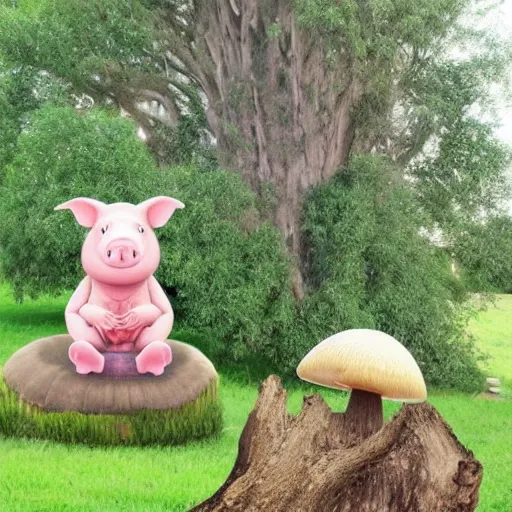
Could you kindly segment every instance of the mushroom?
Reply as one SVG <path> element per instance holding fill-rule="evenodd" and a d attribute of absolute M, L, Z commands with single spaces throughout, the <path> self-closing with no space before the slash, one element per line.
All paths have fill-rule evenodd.
<path fill-rule="evenodd" d="M 303 380 L 326 387 L 345 390 L 352 390 L 348 406 L 345 413 L 345 423 L 361 441 L 383 428 L 382 398 L 390 400 L 412 403 L 424 402 L 427 397 L 426 386 L 420 369 L 409 351 L 393 337 L 383 332 L 369 329 L 351 329 L 336 334 L 322 341 L 305 356 L 297 368 L 297 375 Z"/>

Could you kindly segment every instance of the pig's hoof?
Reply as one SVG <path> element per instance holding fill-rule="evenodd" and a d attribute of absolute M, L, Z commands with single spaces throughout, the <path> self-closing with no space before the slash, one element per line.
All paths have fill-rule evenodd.
<path fill-rule="evenodd" d="M 80 374 L 101 373 L 104 368 L 104 356 L 87 341 L 75 341 L 69 348 L 68 354 L 70 359 L 76 366 L 76 372 Z"/>
<path fill-rule="evenodd" d="M 155 341 L 147 345 L 139 354 L 136 358 L 136 364 L 138 372 L 142 374 L 147 373 L 151 373 L 156 376 L 162 375 L 166 366 L 169 365 L 172 360 L 172 353 L 168 344 L 160 341 Z"/>

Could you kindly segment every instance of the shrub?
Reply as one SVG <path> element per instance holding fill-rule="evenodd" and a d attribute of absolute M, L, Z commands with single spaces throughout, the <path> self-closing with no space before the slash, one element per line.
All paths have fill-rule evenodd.
<path fill-rule="evenodd" d="M 57 294 L 62 290 L 76 287 L 83 274 L 80 261 L 80 250 L 86 231 L 76 223 L 73 215 L 54 211 L 55 206 L 77 196 L 95 197 L 106 202 L 124 201 L 137 203 L 158 190 L 155 166 L 142 142 L 136 139 L 134 126 L 125 120 L 109 116 L 99 110 L 83 115 L 71 109 L 46 106 L 31 117 L 26 129 L 19 137 L 16 156 L 7 169 L 3 186 L 0 191 L 0 214 L 3 220 L 0 232 L 0 255 L 3 275 L 11 282 L 17 300 L 21 301 L 25 293 L 34 298 L 43 293 Z"/>
<path fill-rule="evenodd" d="M 311 291 L 303 309 L 304 324 L 310 339 L 319 340 L 331 334 L 349 328 L 375 328 L 393 335 L 411 351 L 431 385 L 472 390 L 479 389 L 482 381 L 472 344 L 464 336 L 465 293 L 461 283 L 452 275 L 449 260 L 444 253 L 419 234 L 423 221 L 412 192 L 401 177 L 401 173 L 383 159 L 366 156 L 353 159 L 348 170 L 313 191 L 306 204 L 304 222 L 304 233 L 308 246 L 308 259 Z"/>
<path fill-rule="evenodd" d="M 255 196 L 236 174 L 218 171 L 204 173 L 191 168 L 173 168 L 166 175 L 166 191 L 184 201 L 186 209 L 179 222 L 169 222 L 160 232 L 162 251 L 162 261 L 156 276 L 160 282 L 173 288 L 175 296 L 173 304 L 177 317 L 185 319 L 188 326 L 201 330 L 208 329 L 211 334 L 222 342 L 221 353 L 232 360 L 239 360 L 249 354 L 267 352 L 276 341 L 276 333 L 291 319 L 294 309 L 289 282 L 289 266 L 279 231 L 268 223 L 260 223 Z"/>
<path fill-rule="evenodd" d="M 0 56 L 0 185 L 2 182 L 6 167 L 12 160 L 16 153 L 16 145 L 18 137 L 24 126 L 29 113 L 37 109 L 52 97 L 52 102 L 65 103 L 68 97 L 68 85 L 61 82 L 44 72 L 39 72 L 28 66 L 10 66 L 2 61 Z"/>
<path fill-rule="evenodd" d="M 164 228 L 157 230 L 162 252 L 161 264 L 156 275 L 162 285 L 175 296 L 172 300 L 178 320 L 197 329 L 207 329 L 211 337 L 221 340 L 220 352 L 238 360 L 251 351 L 260 352 L 262 343 L 270 344 L 276 329 L 293 312 L 288 283 L 288 264 L 277 229 L 259 220 L 255 197 L 238 175 L 222 171 L 202 172 L 192 168 L 180 167 L 158 170 L 144 145 L 136 137 L 133 125 L 127 121 L 96 111 L 82 115 L 71 109 L 48 106 L 33 116 L 28 129 L 19 138 L 17 156 L 8 170 L 5 185 L 1 190 L 0 214 L 4 220 L 0 235 L 1 259 L 4 275 L 11 282 L 18 302 L 27 294 L 35 299 L 40 293 L 58 294 L 61 290 L 75 288 L 83 276 L 80 260 L 80 250 L 86 231 L 76 223 L 72 214 L 52 211 L 56 205 L 77 196 L 93 197 L 108 203 L 120 201 L 136 203 L 154 195 L 171 195 L 185 202 L 185 214 L 179 211 Z"/>
<path fill-rule="evenodd" d="M 455 257 L 460 266 L 461 277 L 472 291 L 481 292 L 512 293 L 512 218 L 507 215 L 498 215 L 487 218 L 485 222 L 469 225 L 458 238 L 455 247 Z"/>

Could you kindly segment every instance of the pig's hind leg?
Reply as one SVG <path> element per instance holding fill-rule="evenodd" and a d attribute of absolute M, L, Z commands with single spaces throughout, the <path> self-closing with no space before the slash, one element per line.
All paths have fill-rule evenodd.
<path fill-rule="evenodd" d="M 168 320 L 162 316 L 152 325 L 142 330 L 135 343 L 135 351 L 139 353 L 136 358 L 136 364 L 138 372 L 142 374 L 147 373 L 151 373 L 155 375 L 161 375 L 166 367 L 172 362 L 172 353 L 169 345 L 163 341 L 169 336 L 172 325 L 170 327 Z"/>
<path fill-rule="evenodd" d="M 138 372 L 142 374 L 147 373 L 151 373 L 157 376 L 162 374 L 166 366 L 170 364 L 172 360 L 172 353 L 168 344 L 161 341 L 154 341 L 145 346 L 145 348 L 136 356 L 136 364 Z"/>
<path fill-rule="evenodd" d="M 76 365 L 76 372 L 80 374 L 97 373 L 101 373 L 104 368 L 104 357 L 90 342 L 83 340 L 79 340 L 70 345 L 68 353 L 70 360 Z"/>
<path fill-rule="evenodd" d="M 98 330 L 94 327 L 88 325 L 85 320 L 78 315 L 76 315 L 72 322 L 68 322 L 68 330 L 75 341 L 71 345 L 68 351 L 68 355 L 71 361 L 75 364 L 77 373 L 81 374 L 96 373 L 101 373 L 104 368 L 104 356 L 100 353 L 105 351 L 105 344 Z"/>

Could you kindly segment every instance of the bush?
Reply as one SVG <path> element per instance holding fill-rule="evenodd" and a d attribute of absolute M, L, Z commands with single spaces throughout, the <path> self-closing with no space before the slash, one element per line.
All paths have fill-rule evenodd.
<path fill-rule="evenodd" d="M 10 66 L 4 63 L 0 58 L 0 184 L 2 183 L 6 167 L 12 160 L 16 154 L 16 145 L 19 134 L 23 129 L 29 113 L 39 108 L 50 98 L 55 103 L 65 104 L 68 98 L 68 85 L 63 83 L 52 77 L 47 73 L 39 72 L 28 66 Z"/>
<path fill-rule="evenodd" d="M 476 223 L 468 226 L 458 238 L 455 247 L 455 257 L 460 266 L 461 277 L 470 289 L 475 292 L 512 293 L 512 218 L 507 215 L 488 217 L 484 223 Z"/>
<path fill-rule="evenodd" d="M 5 94 L 0 85 L 0 184 L 2 183 L 5 170 L 5 165 L 12 159 L 18 134 L 17 126 L 15 121 L 12 116 L 11 109 Z"/>
<path fill-rule="evenodd" d="M 93 197 L 108 203 L 120 201 L 137 203 L 152 196 L 164 194 L 176 197 L 186 204 L 185 214 L 179 211 L 164 228 L 157 230 L 163 256 L 156 277 L 165 288 L 175 296 L 172 300 L 177 319 L 192 327 L 209 331 L 209 336 L 220 340 L 219 352 L 237 360 L 251 352 L 260 353 L 262 344 L 273 343 L 275 330 L 294 312 L 290 289 L 288 264 L 278 230 L 267 223 L 260 223 L 254 195 L 236 174 L 221 171 L 203 172 L 184 167 L 158 170 L 144 145 L 136 138 L 133 124 L 96 110 L 83 116 L 71 109 L 48 106 L 32 117 L 28 130 L 19 137 L 17 156 L 7 173 L 5 185 L 1 191 L 0 213 L 3 219 L 3 227 L 0 233 L 1 261 L 4 275 L 11 283 L 18 302 L 27 294 L 35 299 L 40 293 L 58 294 L 61 290 L 75 288 L 83 276 L 80 260 L 80 250 L 86 231 L 76 223 L 72 214 L 52 211 L 56 205 L 77 196 Z"/>
<path fill-rule="evenodd" d="M 137 140 L 134 127 L 125 120 L 108 116 L 98 111 L 83 116 L 72 109 L 47 106 L 31 117 L 27 127 L 18 140 L 17 153 L 11 165 L 7 167 L 4 185 L 0 191 L 0 211 L 3 221 L 0 233 L 0 255 L 3 275 L 11 282 L 16 300 L 21 301 L 26 294 L 35 299 L 41 293 L 57 294 L 62 290 L 76 287 L 83 274 L 80 261 L 80 252 L 85 233 L 70 213 L 55 212 L 53 207 L 74 197 L 81 196 L 93 197 L 108 202 L 125 201 L 137 203 L 158 190 L 155 166 L 142 142 Z"/>
<path fill-rule="evenodd" d="M 302 311 L 310 340 L 318 340 L 336 332 L 350 328 L 375 328 L 393 335 L 411 351 L 421 368 L 427 381 L 432 385 L 473 390 L 480 388 L 482 381 L 473 347 L 464 334 L 467 297 L 461 284 L 452 274 L 448 257 L 419 234 L 423 222 L 412 192 L 392 165 L 381 159 L 373 157 L 358 157 L 353 159 L 348 170 L 314 190 L 306 203 L 304 223 L 304 233 L 308 246 L 308 259 L 311 291 Z"/>
<path fill-rule="evenodd" d="M 236 174 L 218 171 L 204 173 L 191 168 L 175 168 L 168 171 L 165 181 L 167 192 L 185 202 L 186 213 L 181 216 L 179 222 L 169 222 L 160 232 L 162 251 L 162 261 L 156 276 L 160 282 L 173 288 L 175 296 L 173 304 L 177 317 L 184 319 L 187 325 L 197 330 L 208 329 L 212 335 L 222 341 L 221 353 L 230 360 L 239 360 L 251 353 L 256 354 L 266 352 L 275 342 L 277 332 L 290 321 L 294 311 L 289 282 L 289 265 L 278 230 L 269 224 L 259 221 L 255 196 Z"/>

